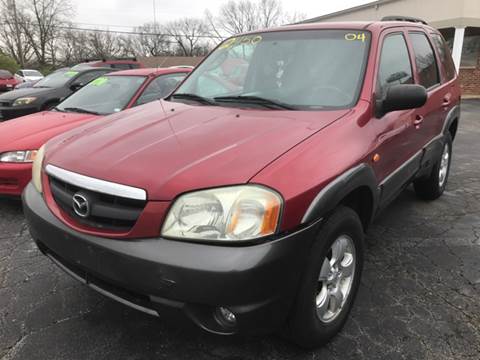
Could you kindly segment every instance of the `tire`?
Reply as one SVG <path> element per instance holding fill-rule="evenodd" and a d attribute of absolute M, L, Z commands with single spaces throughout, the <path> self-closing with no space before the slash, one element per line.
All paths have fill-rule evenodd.
<path fill-rule="evenodd" d="M 444 192 L 447 184 L 450 171 L 452 152 L 452 139 L 450 133 L 445 136 L 445 142 L 440 155 L 432 169 L 432 171 L 429 177 L 418 179 L 414 181 L 414 188 L 418 197 L 425 200 L 434 200 L 440 197 Z"/>
<path fill-rule="evenodd" d="M 312 247 L 301 282 L 295 303 L 289 315 L 284 334 L 299 346 L 310 349 L 318 347 L 326 343 L 340 331 L 346 321 L 359 286 L 363 266 L 364 236 L 362 224 L 357 213 L 350 208 L 341 206 L 337 209 L 321 228 Z M 325 279 L 325 273 L 332 273 L 326 269 L 331 269 L 330 265 L 334 257 L 331 249 L 338 241 L 349 244 L 349 250 L 353 260 L 352 276 L 347 294 L 339 311 L 335 316 L 333 312 L 322 311 L 327 303 L 327 308 L 334 304 L 337 297 L 330 295 L 330 302 L 328 298 L 329 291 L 325 284 L 329 281 L 320 281 L 319 278 Z M 341 264 L 350 264 L 346 251 Z M 340 280 L 343 285 L 347 284 L 347 280 Z M 338 291 L 333 290 L 337 295 Z"/>

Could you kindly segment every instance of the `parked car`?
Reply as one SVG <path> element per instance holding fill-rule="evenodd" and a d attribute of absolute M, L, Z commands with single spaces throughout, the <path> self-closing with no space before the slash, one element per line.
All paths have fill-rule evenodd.
<path fill-rule="evenodd" d="M 105 75 L 94 80 L 59 104 L 52 110 L 34 114 L 6 122 L 0 124 L 0 195 L 20 196 L 25 187 L 31 179 L 32 167 L 32 162 L 39 148 L 50 139 L 66 131 L 97 119 L 103 116 L 114 113 L 159 99 L 168 95 L 191 70 L 182 69 L 143 69 L 121 71 Z"/>
<path fill-rule="evenodd" d="M 76 65 L 71 69 L 82 69 L 92 67 L 109 67 L 114 69 L 122 70 L 144 68 L 143 64 L 139 62 L 136 58 L 117 58 L 115 59 L 90 59 L 86 60 L 82 63 Z"/>
<path fill-rule="evenodd" d="M 14 89 L 16 85 L 20 83 L 21 82 L 17 79 L 15 77 L 10 71 L 6 70 L 1 70 L 0 68 L 0 91 L 9 91 Z"/>
<path fill-rule="evenodd" d="M 0 120 L 3 121 L 49 109 L 55 107 L 60 101 L 80 88 L 92 80 L 113 70 L 109 68 L 87 68 L 82 70 L 71 70 L 55 72 L 49 75 L 35 84 L 30 88 L 20 89 L 4 94 L 0 95 Z"/>
<path fill-rule="evenodd" d="M 40 150 L 33 166 L 33 180 L 23 195 L 26 216 L 33 237 L 41 251 L 72 276 L 105 295 L 149 314 L 182 313 L 203 329 L 215 334 L 260 333 L 279 330 L 303 347 L 314 347 L 325 343 L 341 329 L 346 320 L 359 286 L 364 259 L 364 234 L 373 218 L 412 181 L 419 198 L 434 200 L 445 191 L 459 118 L 460 86 L 449 50 L 438 30 L 415 20 L 294 25 L 236 36 L 219 45 L 162 104 L 162 112 L 156 105 L 126 112 L 57 137 Z M 236 68 L 222 64 L 241 57 L 248 65 L 241 82 Z"/>
<path fill-rule="evenodd" d="M 43 74 L 36 70 L 26 69 L 21 69 L 16 72 L 16 74 L 26 82 L 35 82 L 40 80 L 44 78 Z"/>

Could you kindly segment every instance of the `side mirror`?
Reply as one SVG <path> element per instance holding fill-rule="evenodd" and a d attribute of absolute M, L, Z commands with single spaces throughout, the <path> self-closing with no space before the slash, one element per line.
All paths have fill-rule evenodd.
<path fill-rule="evenodd" d="M 418 85 L 413 85 L 405 84 L 403 85 L 395 85 L 390 87 L 387 91 L 385 98 L 381 100 L 377 100 L 377 109 L 376 114 L 379 118 L 390 112 L 404 110 L 419 108 L 423 106 L 427 101 L 428 96 L 425 87 Z"/>
<path fill-rule="evenodd" d="M 70 90 L 74 92 L 78 91 L 79 89 L 83 87 L 83 84 L 81 83 L 72 83 L 70 86 Z"/>

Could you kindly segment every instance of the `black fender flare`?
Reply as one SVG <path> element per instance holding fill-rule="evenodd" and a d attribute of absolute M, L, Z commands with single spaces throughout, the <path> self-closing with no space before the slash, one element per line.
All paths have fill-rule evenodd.
<path fill-rule="evenodd" d="M 452 124 L 455 120 L 459 121 L 460 119 L 460 115 L 461 109 L 460 105 L 455 105 L 449 112 L 446 117 L 441 135 L 445 135 L 447 131 L 449 131 L 450 128 Z"/>
<path fill-rule="evenodd" d="M 302 219 L 302 223 L 305 224 L 320 219 L 336 208 L 345 197 L 353 191 L 362 187 L 368 187 L 371 191 L 373 203 L 370 222 L 375 214 L 378 204 L 380 191 L 379 191 L 377 179 L 371 166 L 365 163 L 361 164 L 348 170 L 339 176 L 322 189 L 313 200 L 309 206 Z"/>

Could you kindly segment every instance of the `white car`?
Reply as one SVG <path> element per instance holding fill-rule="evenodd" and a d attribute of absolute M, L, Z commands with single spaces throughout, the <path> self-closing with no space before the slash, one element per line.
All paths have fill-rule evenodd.
<path fill-rule="evenodd" d="M 21 69 L 16 72 L 16 75 L 20 77 L 26 82 L 35 82 L 40 80 L 45 76 L 36 70 L 25 69 Z"/>

